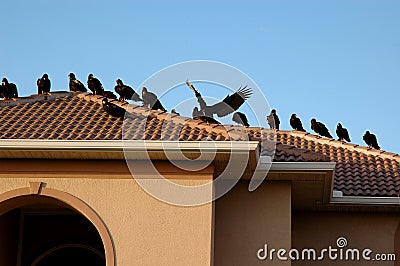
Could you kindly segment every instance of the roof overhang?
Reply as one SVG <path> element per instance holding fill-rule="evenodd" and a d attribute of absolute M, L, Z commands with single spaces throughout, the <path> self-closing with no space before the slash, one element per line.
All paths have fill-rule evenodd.
<path fill-rule="evenodd" d="M 333 191 L 333 194 L 331 199 L 331 203 L 334 204 L 358 205 L 393 205 L 400 206 L 400 197 L 380 197 L 358 196 L 343 196 L 343 193 L 340 191 Z"/>
<path fill-rule="evenodd" d="M 257 173 L 266 176 L 266 181 L 286 181 L 291 182 L 292 186 L 293 203 L 303 207 L 312 205 L 329 203 L 332 195 L 333 173 L 335 166 L 335 162 L 271 162 L 271 157 L 260 156 L 260 143 L 256 141 L 167 141 L 141 140 L 89 140 L 19 140 L 9 139 L 0 141 L 0 159 L 47 159 L 54 160 L 58 159 L 69 160 L 83 159 L 94 160 L 143 160 L 147 159 L 164 161 L 173 160 L 188 159 L 198 159 L 201 155 L 202 159 L 214 161 L 216 174 L 225 166 L 233 154 L 238 158 L 247 158 L 248 162 L 242 179 L 251 180 Z"/>
<path fill-rule="evenodd" d="M 236 141 L 232 142 L 226 141 L 166 141 L 144 140 L 47 140 L 28 140 L 2 139 L 0 142 L 0 158 L 10 158 L 59 159 L 125 159 L 125 153 L 130 153 L 132 159 L 146 159 L 160 153 L 172 155 L 175 153 L 182 153 L 190 158 L 191 154 L 197 156 L 199 152 L 207 154 L 246 153 L 250 152 L 257 153 L 258 157 L 259 142 L 255 141 Z M 148 155 L 143 156 L 144 152 Z"/>

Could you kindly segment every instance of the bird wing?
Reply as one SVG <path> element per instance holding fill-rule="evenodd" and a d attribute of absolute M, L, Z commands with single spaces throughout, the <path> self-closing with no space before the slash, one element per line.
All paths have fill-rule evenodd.
<path fill-rule="evenodd" d="M 210 105 L 210 110 L 211 110 L 213 114 L 217 114 L 219 118 L 220 117 L 223 117 L 237 110 L 244 102 L 247 99 L 251 96 L 252 92 L 251 88 L 247 88 L 247 86 L 243 87 L 240 87 L 238 91 L 231 95 L 227 95 L 224 100 L 218 103 L 211 106 Z"/>
<path fill-rule="evenodd" d="M 76 79 L 74 79 L 75 80 L 72 80 L 71 84 L 73 87 L 75 92 L 76 91 L 87 91 L 85 85 L 84 87 L 83 83 Z"/>
<path fill-rule="evenodd" d="M 125 95 L 126 99 L 131 99 L 135 93 L 135 92 L 132 87 L 125 85 L 122 88 L 122 93 Z"/>
<path fill-rule="evenodd" d="M 347 142 L 351 142 L 349 135 L 348 130 L 344 128 L 343 131 L 343 137 Z"/>
<path fill-rule="evenodd" d="M 115 92 L 121 96 L 123 96 L 123 90 L 122 86 L 116 85 L 114 88 Z"/>
<path fill-rule="evenodd" d="M 363 138 L 364 142 L 368 145 L 370 145 L 370 141 L 368 135 L 365 133 L 363 136 Z"/>
<path fill-rule="evenodd" d="M 150 106 L 153 106 L 157 100 L 157 96 L 153 93 L 151 92 L 147 92 L 143 97 L 142 95 L 144 104 L 150 104 Z"/>
<path fill-rule="evenodd" d="M 376 136 L 374 134 L 370 134 L 370 145 L 372 145 L 372 147 L 376 149 L 380 149 L 379 145 L 378 144 Z"/>
<path fill-rule="evenodd" d="M 295 120 L 296 119 L 292 118 L 290 120 L 290 125 L 295 131 L 297 127 L 296 126 Z"/>
<path fill-rule="evenodd" d="M 12 98 L 17 98 L 18 96 L 18 91 L 16 85 L 13 83 L 9 83 L 9 94 L 11 95 L 8 95 Z"/>

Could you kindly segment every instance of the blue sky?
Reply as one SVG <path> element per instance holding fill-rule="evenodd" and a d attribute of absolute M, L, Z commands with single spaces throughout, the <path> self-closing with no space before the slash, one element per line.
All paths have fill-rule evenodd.
<path fill-rule="evenodd" d="M 74 72 L 81 81 L 86 82 L 88 73 L 92 73 L 101 80 L 107 90 L 113 89 L 117 77 L 136 88 L 154 73 L 170 65 L 191 60 L 210 60 L 226 63 L 246 73 L 262 90 L 271 107 L 276 108 L 282 121 L 281 129 L 290 129 L 289 120 L 291 113 L 297 113 L 307 131 L 311 131 L 310 119 L 314 117 L 326 124 L 333 136 L 338 122 L 349 130 L 352 142 L 363 145 L 362 136 L 367 129 L 376 134 L 382 149 L 400 154 L 398 107 L 400 92 L 400 1 L 341 0 L 333 1 L 220 1 L 168 1 L 161 3 L 154 1 L 91 1 L 79 0 L 65 1 L 43 0 L 34 1 L 2 0 L 1 9 L 0 75 L 17 84 L 21 97 L 36 93 L 36 80 L 44 73 L 48 73 L 52 83 L 52 91 L 68 90 L 68 72 Z M 169 111 L 191 95 L 189 91 L 170 95 L 162 100 Z M 225 97 L 227 91 L 210 86 L 203 86 L 199 84 L 202 94 L 221 98 Z M 184 115 L 190 115 L 190 110 L 178 110 Z"/>

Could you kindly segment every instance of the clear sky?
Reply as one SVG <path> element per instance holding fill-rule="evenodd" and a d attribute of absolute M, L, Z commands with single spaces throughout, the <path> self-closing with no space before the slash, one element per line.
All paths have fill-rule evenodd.
<path fill-rule="evenodd" d="M 306 130 L 310 131 L 310 119 L 314 117 L 326 124 L 333 136 L 338 122 L 348 129 L 353 143 L 364 145 L 362 137 L 366 129 L 377 135 L 379 144 L 384 150 L 400 153 L 399 131 L 400 65 L 400 1 L 377 0 L 295 1 L 173 1 L 71 0 L 67 1 L 43 0 L 1 0 L 0 75 L 17 84 L 21 97 L 36 93 L 36 80 L 44 73 L 48 73 L 52 83 L 52 91 L 68 90 L 68 72 L 74 72 L 79 80 L 86 83 L 88 73 L 92 73 L 101 80 L 106 89 L 112 90 L 118 77 L 135 88 L 156 72 L 170 65 L 189 60 L 211 60 L 226 63 L 244 72 L 258 84 L 271 106 L 277 109 L 282 129 L 290 129 L 289 118 L 294 111 L 300 117 Z M 187 92 L 164 99 L 163 103 L 169 111 L 191 94 Z M 183 115 L 189 116 L 191 110 L 178 110 Z M 201 87 L 204 95 L 209 93 L 207 87 Z M 227 93 L 222 90 L 220 99 Z"/>

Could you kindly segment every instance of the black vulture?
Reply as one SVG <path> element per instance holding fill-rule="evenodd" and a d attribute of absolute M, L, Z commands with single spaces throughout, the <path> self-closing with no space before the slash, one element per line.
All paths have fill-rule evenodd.
<path fill-rule="evenodd" d="M 342 127 L 341 123 L 338 123 L 336 130 L 336 133 L 339 139 L 337 140 L 341 141 L 346 140 L 344 141 L 351 142 L 348 131 L 347 129 Z"/>
<path fill-rule="evenodd" d="M 147 88 L 143 87 L 142 89 L 142 93 L 143 105 L 153 110 L 161 110 L 165 112 L 167 111 L 162 105 L 160 101 L 158 100 L 157 96 L 153 93 L 148 91 Z"/>
<path fill-rule="evenodd" d="M 295 113 L 293 115 L 292 113 L 290 120 L 290 124 L 293 129 L 298 131 L 302 131 L 305 132 L 305 130 L 302 125 L 302 123 L 300 119 L 300 117 L 299 119 Z"/>
<path fill-rule="evenodd" d="M 117 117 L 123 118 L 125 115 L 125 109 L 119 106 L 109 102 L 107 98 L 103 98 L 102 103 L 103 108 L 108 114 L 112 116 Z"/>
<path fill-rule="evenodd" d="M 124 84 L 123 83 L 121 79 L 117 79 L 116 82 L 117 84 L 114 89 L 116 90 L 114 91 L 120 95 L 120 96 L 119 100 L 122 101 L 131 100 L 137 102 L 142 101 L 142 100 L 138 94 L 129 86 Z"/>
<path fill-rule="evenodd" d="M 332 138 L 331 133 L 330 135 L 329 131 L 323 123 L 315 121 L 317 120 L 313 118 L 312 120 L 311 118 L 311 129 L 315 131 L 315 132 L 321 136 L 328 137 L 328 138 Z"/>
<path fill-rule="evenodd" d="M 203 111 L 201 111 L 197 108 L 199 107 L 194 107 L 192 113 L 192 118 L 195 119 L 197 117 L 201 116 L 205 116 Z"/>
<path fill-rule="evenodd" d="M 69 80 L 69 85 L 70 91 L 77 92 L 87 92 L 87 90 L 86 88 L 81 81 L 77 80 L 73 72 L 68 74 Z"/>
<path fill-rule="evenodd" d="M 176 115 L 180 116 L 180 112 L 179 114 L 175 109 L 172 109 L 171 112 L 172 114 L 176 114 Z"/>
<path fill-rule="evenodd" d="M 192 113 L 192 118 L 195 120 L 199 120 L 207 123 L 208 124 L 220 124 L 220 122 L 219 122 L 212 117 L 204 115 L 204 111 L 199 110 L 198 107 L 194 107 Z"/>
<path fill-rule="evenodd" d="M 369 148 L 373 148 L 379 150 L 380 148 L 378 144 L 376 136 L 368 131 L 367 130 L 363 137 L 364 142 L 365 141 Z"/>
<path fill-rule="evenodd" d="M 200 93 L 196 90 L 192 84 L 187 80 L 186 83 L 192 90 L 195 94 L 200 106 L 200 110 L 204 112 L 205 116 L 213 117 L 214 113 L 219 117 L 223 117 L 230 114 L 239 109 L 239 108 L 244 102 L 247 99 L 251 96 L 252 90 L 246 86 L 242 88 L 241 86 L 235 93 L 231 95 L 227 95 L 222 101 L 210 106 L 206 104 Z"/>
<path fill-rule="evenodd" d="M 16 85 L 13 83 L 9 83 L 7 79 L 5 78 L 2 79 L 2 80 L 0 97 L 4 98 L 6 100 L 19 97 L 18 96 L 18 91 Z"/>
<path fill-rule="evenodd" d="M 233 121 L 246 127 L 249 127 L 250 126 L 248 122 L 247 118 L 245 114 L 240 112 L 235 112 L 233 115 L 232 119 Z"/>
<path fill-rule="evenodd" d="M 93 74 L 89 74 L 88 77 L 87 83 L 88 87 L 92 92 L 95 95 L 103 95 L 104 91 L 104 89 L 101 82 L 96 78 L 93 77 Z"/>
<path fill-rule="evenodd" d="M 107 98 L 113 99 L 117 100 L 117 96 L 111 91 L 103 91 L 102 95 Z"/>
<path fill-rule="evenodd" d="M 267 116 L 267 121 L 271 129 L 275 129 L 279 130 L 280 122 L 278 115 L 276 113 L 276 109 L 272 109 L 270 115 Z"/>
<path fill-rule="evenodd" d="M 204 116 L 198 116 L 193 119 L 198 120 L 199 120 L 208 124 L 208 125 L 211 124 L 215 124 L 219 125 L 221 123 L 219 122 L 213 118 L 212 117 Z"/>
<path fill-rule="evenodd" d="M 43 74 L 42 78 L 41 78 L 37 80 L 38 94 L 43 94 L 48 93 L 50 92 L 51 84 L 51 83 L 48 77 L 48 74 L 44 73 L 46 74 Z"/>

